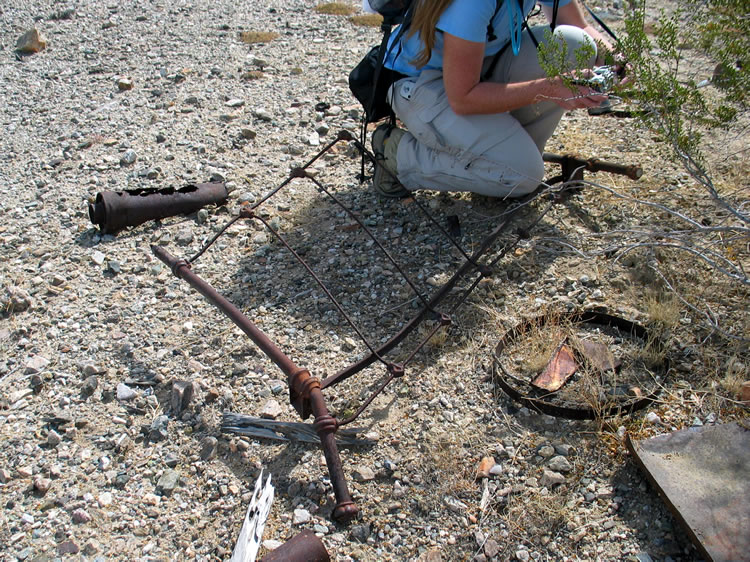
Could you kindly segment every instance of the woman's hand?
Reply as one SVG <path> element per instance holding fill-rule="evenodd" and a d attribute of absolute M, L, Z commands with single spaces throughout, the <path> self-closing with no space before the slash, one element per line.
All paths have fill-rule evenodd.
<path fill-rule="evenodd" d="M 550 101 L 555 103 L 566 110 L 589 108 L 598 106 L 609 97 L 607 94 L 601 93 L 588 86 L 582 85 L 575 85 L 569 86 L 562 77 L 556 77 L 548 80 L 548 86 L 540 95 L 537 101 Z"/>

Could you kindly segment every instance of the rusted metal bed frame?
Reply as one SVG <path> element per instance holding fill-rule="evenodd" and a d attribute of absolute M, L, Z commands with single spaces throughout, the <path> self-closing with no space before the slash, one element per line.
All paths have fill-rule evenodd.
<path fill-rule="evenodd" d="M 501 216 L 501 220 L 473 253 L 467 254 L 459 244 L 419 201 L 415 200 L 417 207 L 463 256 L 464 261 L 451 278 L 430 297 L 423 295 L 402 268 L 359 217 L 309 172 L 307 168 L 339 142 L 350 142 L 375 164 L 373 154 L 347 131 L 341 131 L 336 138 L 305 164 L 293 170 L 287 179 L 251 206 L 246 206 L 232 219 L 191 259 L 178 259 L 159 246 L 151 246 L 155 256 L 167 265 L 175 276 L 185 281 L 219 309 L 246 334 L 287 377 L 291 403 L 303 420 L 313 415 L 313 425 L 322 445 L 336 501 L 332 516 L 338 522 L 347 523 L 357 515 L 358 510 L 349 493 L 335 438 L 337 429 L 355 420 L 385 388 L 391 381 L 404 375 L 406 367 L 436 333 L 452 323 L 451 317 L 483 279 L 491 276 L 498 261 L 517 245 L 556 203 L 564 189 L 583 179 L 583 171 L 606 171 L 638 179 L 642 173 L 639 167 L 544 153 L 544 160 L 562 165 L 561 175 L 549 181 L 547 185 L 562 182 L 564 187 L 556 190 L 544 187 L 515 203 Z M 368 349 L 365 356 L 336 373 L 321 380 L 312 375 L 308 369 L 297 365 L 241 311 L 194 272 L 190 267 L 231 225 L 240 220 L 259 220 L 309 273 Z M 294 250 L 281 233 L 256 210 L 296 178 L 305 178 L 314 183 L 318 190 L 334 201 L 367 234 L 389 262 L 398 270 L 422 303 L 418 313 L 384 344 L 376 346 L 370 342 L 308 263 Z M 323 392 L 375 363 L 383 363 L 387 373 L 382 383 L 364 402 L 355 414 L 343 420 L 336 419 L 329 412 Z M 522 228 L 517 228 L 513 239 L 507 243 L 489 260 L 483 260 L 498 241 L 499 237 L 509 229 L 518 211 L 531 201 L 544 197 L 550 199 L 533 221 Z M 406 359 L 399 363 L 389 360 L 387 355 L 421 324 L 429 319 L 434 325 L 409 353 Z M 475 276 L 462 291 L 449 311 L 440 310 L 439 306 L 456 287 L 459 281 L 471 275 Z"/>

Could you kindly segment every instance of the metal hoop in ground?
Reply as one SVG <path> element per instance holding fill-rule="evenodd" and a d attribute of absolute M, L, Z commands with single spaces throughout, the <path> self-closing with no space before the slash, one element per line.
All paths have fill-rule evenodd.
<path fill-rule="evenodd" d="M 514 400 L 540 413 L 577 420 L 593 419 L 631 413 L 645 407 L 657 396 L 669 370 L 669 363 L 662 341 L 640 324 L 602 312 L 590 310 L 559 314 L 547 314 L 521 322 L 502 336 L 493 353 L 492 373 L 495 383 Z M 546 390 L 533 384 L 540 372 L 546 370 L 563 345 L 567 346 L 576 365 L 573 375 L 556 390 Z M 600 356 L 605 348 L 607 357 L 592 357 L 592 346 Z"/>

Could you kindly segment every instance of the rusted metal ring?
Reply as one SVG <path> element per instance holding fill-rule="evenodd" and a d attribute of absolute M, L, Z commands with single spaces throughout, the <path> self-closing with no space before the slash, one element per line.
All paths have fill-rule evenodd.
<path fill-rule="evenodd" d="M 333 433 L 337 430 L 338 426 L 338 422 L 333 416 L 329 415 L 324 415 L 322 416 L 316 417 L 313 423 L 313 427 L 317 433 L 325 432 L 326 433 Z"/>
<path fill-rule="evenodd" d="M 187 260 L 183 259 L 179 259 L 173 263 L 171 269 L 172 274 L 177 278 L 182 279 L 180 273 L 180 269 L 184 267 L 191 268 L 190 264 Z"/>
<path fill-rule="evenodd" d="M 289 377 L 290 389 L 303 399 L 308 400 L 312 391 L 317 388 L 320 389 L 320 380 L 312 376 L 307 369 L 300 369 Z"/>
<path fill-rule="evenodd" d="M 597 409 L 589 407 L 574 407 L 554 404 L 539 398 L 527 395 L 520 391 L 508 381 L 511 377 L 500 363 L 499 359 L 507 345 L 526 333 L 533 326 L 545 322 L 547 317 L 542 315 L 520 323 L 504 334 L 498 343 L 493 354 L 492 369 L 493 380 L 514 400 L 536 411 L 553 416 L 576 420 L 588 420 L 630 413 L 644 408 L 655 399 L 659 392 L 659 386 L 646 396 L 630 402 Z M 593 310 L 575 311 L 567 317 L 571 322 L 598 324 L 616 328 L 625 333 L 631 334 L 639 339 L 647 341 L 650 333 L 644 326 L 620 317 Z M 663 373 L 669 373 L 669 359 L 665 357 L 662 364 Z"/>

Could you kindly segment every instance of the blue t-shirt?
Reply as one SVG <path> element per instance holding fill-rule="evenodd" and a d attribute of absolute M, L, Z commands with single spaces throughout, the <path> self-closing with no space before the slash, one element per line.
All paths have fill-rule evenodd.
<path fill-rule="evenodd" d="M 429 62 L 423 67 L 418 69 L 412 63 L 418 56 L 424 46 L 417 32 L 408 38 L 409 30 L 405 31 L 399 41 L 400 45 L 392 45 L 385 61 L 385 66 L 406 75 L 415 76 L 425 69 L 443 69 L 443 31 L 469 41 L 485 43 L 485 57 L 496 54 L 505 44 L 511 41 L 511 14 L 508 4 L 519 0 L 454 0 L 441 15 L 437 23 L 437 33 Z M 525 18 L 535 5 L 536 0 L 523 0 L 523 6 L 521 17 Z M 487 33 L 491 18 L 495 39 L 489 42 Z M 398 34 L 398 27 L 392 32 L 391 45 Z M 553 6 L 554 1 L 542 1 L 541 4 Z M 567 4 L 572 0 L 560 0 L 559 6 Z M 497 2 L 503 2 L 496 14 Z M 523 22 L 515 18 L 516 27 Z"/>

